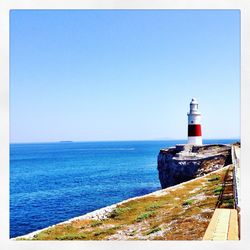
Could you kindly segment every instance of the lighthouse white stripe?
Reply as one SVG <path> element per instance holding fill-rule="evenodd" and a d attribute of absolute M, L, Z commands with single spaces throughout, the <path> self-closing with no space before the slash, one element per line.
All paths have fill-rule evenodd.
<path fill-rule="evenodd" d="M 202 137 L 200 136 L 189 136 L 188 139 L 188 144 L 197 145 L 202 145 Z"/>

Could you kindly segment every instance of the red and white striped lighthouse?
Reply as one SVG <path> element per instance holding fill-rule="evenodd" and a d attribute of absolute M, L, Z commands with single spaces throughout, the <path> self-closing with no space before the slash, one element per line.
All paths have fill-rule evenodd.
<path fill-rule="evenodd" d="M 190 103 L 190 112 L 186 115 L 188 115 L 188 144 L 197 145 L 202 145 L 202 141 L 201 122 L 201 114 L 198 110 L 198 103 L 196 99 L 194 98 L 193 97 Z"/>

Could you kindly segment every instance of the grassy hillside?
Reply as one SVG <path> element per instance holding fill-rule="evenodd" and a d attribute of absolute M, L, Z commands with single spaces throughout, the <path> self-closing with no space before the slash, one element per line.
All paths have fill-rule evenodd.
<path fill-rule="evenodd" d="M 76 220 L 68 223 L 60 224 L 36 234 L 31 240 L 201 240 L 203 236 L 216 207 L 221 204 L 225 207 L 233 207 L 233 199 L 228 199 L 228 195 L 230 195 L 229 186 L 233 185 L 227 177 L 227 185 L 225 185 L 225 176 L 232 176 L 232 165 L 209 174 L 201 178 L 190 181 L 177 186 L 169 188 L 129 201 L 117 206 L 114 210 L 107 214 L 107 218 L 102 220 Z M 223 201 L 223 191 L 226 186 L 227 189 L 227 200 Z M 19 240 L 25 240 L 29 238 L 19 238 Z"/>

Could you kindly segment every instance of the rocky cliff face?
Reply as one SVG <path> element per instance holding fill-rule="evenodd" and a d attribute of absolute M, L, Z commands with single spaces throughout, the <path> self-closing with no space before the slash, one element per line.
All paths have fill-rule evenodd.
<path fill-rule="evenodd" d="M 231 164 L 231 145 L 223 145 L 217 144 L 215 145 L 206 145 L 202 146 L 186 145 L 176 145 L 176 147 L 165 149 L 161 149 L 158 158 L 158 165 L 159 177 L 162 188 L 164 188 L 175 185 L 182 182 L 190 180 L 194 178 L 199 177 L 221 168 L 226 165 Z"/>

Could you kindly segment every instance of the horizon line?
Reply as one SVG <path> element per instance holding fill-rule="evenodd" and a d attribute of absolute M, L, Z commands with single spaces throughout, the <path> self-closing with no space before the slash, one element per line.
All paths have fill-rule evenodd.
<path fill-rule="evenodd" d="M 71 143 L 90 142 L 117 142 L 142 141 L 183 141 L 187 140 L 187 138 L 183 139 L 176 139 L 170 138 L 166 139 L 162 138 L 163 139 L 127 139 L 107 140 L 68 140 L 47 141 L 36 141 L 18 142 L 9 142 L 9 144 L 31 144 L 48 143 Z M 206 138 L 202 139 L 203 141 L 206 140 L 241 140 L 240 137 L 238 138 Z"/>

